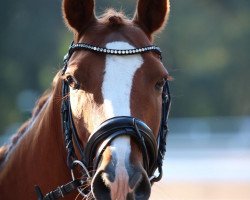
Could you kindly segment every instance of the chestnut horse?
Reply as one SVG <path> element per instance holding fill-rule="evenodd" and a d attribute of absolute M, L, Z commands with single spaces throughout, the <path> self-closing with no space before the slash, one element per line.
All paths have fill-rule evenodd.
<path fill-rule="evenodd" d="M 161 179 L 162 171 L 162 162 L 165 151 L 167 128 L 167 120 L 170 103 L 170 99 L 167 81 L 170 77 L 161 60 L 161 53 L 158 47 L 152 45 L 153 35 L 163 27 L 167 20 L 169 11 L 169 0 L 138 0 L 137 10 L 132 20 L 127 18 L 121 13 L 111 10 L 106 11 L 103 15 L 97 18 L 94 11 L 94 0 L 63 0 L 62 7 L 63 15 L 66 25 L 74 32 L 74 40 L 64 60 L 64 67 L 54 78 L 52 88 L 39 99 L 33 111 L 31 119 L 22 126 L 12 140 L 11 144 L 0 147 L 0 200 L 13 200 L 17 199 L 26 200 L 42 199 L 49 200 L 63 198 L 68 199 L 127 200 L 149 200 L 152 183 Z"/>

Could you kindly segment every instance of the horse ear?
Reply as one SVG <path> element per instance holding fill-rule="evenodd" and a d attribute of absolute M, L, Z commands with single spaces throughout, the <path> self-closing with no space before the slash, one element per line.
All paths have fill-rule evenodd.
<path fill-rule="evenodd" d="M 70 29 L 79 33 L 84 31 L 90 24 L 90 23 L 95 21 L 96 17 L 95 18 L 94 7 L 94 0 L 63 0 L 62 7 L 62 9 L 64 20 L 66 24 Z"/>
<path fill-rule="evenodd" d="M 134 23 L 138 24 L 150 38 L 152 34 L 162 28 L 166 22 L 167 21 L 170 8 L 170 5 L 169 0 L 138 0 L 137 10 L 135 14 L 133 19 Z"/>

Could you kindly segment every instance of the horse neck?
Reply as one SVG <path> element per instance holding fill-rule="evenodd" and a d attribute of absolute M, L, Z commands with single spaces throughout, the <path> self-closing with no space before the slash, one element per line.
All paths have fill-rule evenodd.
<path fill-rule="evenodd" d="M 12 150 L 7 157 L 7 159 L 0 174 L 0 189 L 7 192 L 11 188 L 15 187 L 15 191 L 10 194 L 5 194 L 8 199 L 15 199 L 15 194 L 18 195 L 18 199 L 35 199 L 34 186 L 36 184 L 40 186 L 44 192 L 48 192 L 52 189 L 70 180 L 70 175 L 66 163 L 66 150 L 65 152 L 61 123 L 60 112 L 61 102 L 60 85 L 48 99 L 39 113 L 33 120 L 20 140 Z M 1 196 L 4 195 L 2 192 Z M 7 197 L 13 195 L 9 198 Z"/>

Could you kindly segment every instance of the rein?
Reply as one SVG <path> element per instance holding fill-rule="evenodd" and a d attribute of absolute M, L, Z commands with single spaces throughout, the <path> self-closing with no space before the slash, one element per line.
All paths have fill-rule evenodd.
<path fill-rule="evenodd" d="M 61 198 L 75 190 L 77 190 L 83 197 L 87 197 L 90 192 L 90 188 L 81 189 L 81 186 L 85 185 L 93 176 L 103 152 L 110 143 L 117 137 L 123 135 L 127 135 L 134 138 L 141 149 L 143 157 L 143 165 L 148 175 L 151 184 L 159 181 L 162 177 L 162 167 L 166 149 L 166 139 L 168 131 L 168 117 L 171 103 L 171 99 L 169 89 L 168 82 L 165 83 L 162 94 L 162 113 L 160 130 L 156 140 L 151 130 L 145 123 L 138 119 L 126 116 L 111 118 L 101 124 L 97 131 L 90 136 L 85 148 L 80 144 L 72 116 L 70 102 L 70 98 L 67 96 L 69 92 L 69 83 L 64 79 L 62 86 L 62 98 L 63 96 L 61 111 L 63 131 L 65 142 L 65 146 L 67 153 L 67 165 L 71 171 L 72 181 L 69 182 L 48 193 L 44 196 L 39 186 L 35 186 L 35 191 L 37 194 L 39 200 L 55 200 Z M 80 43 L 74 44 L 72 41 L 68 53 L 64 58 L 64 65 L 62 71 L 62 76 L 67 69 L 69 60 L 74 52 L 78 50 L 88 50 L 97 53 L 125 56 L 153 51 L 157 53 L 162 60 L 161 51 L 159 47 L 153 45 L 144 47 L 124 50 L 104 48 L 84 43 Z M 77 166 L 81 168 L 81 173 L 85 175 L 80 178 L 75 178 L 74 172 Z M 74 143 L 80 154 L 81 158 L 77 158 L 74 147 Z M 154 175 L 156 170 L 158 170 L 158 176 Z"/>

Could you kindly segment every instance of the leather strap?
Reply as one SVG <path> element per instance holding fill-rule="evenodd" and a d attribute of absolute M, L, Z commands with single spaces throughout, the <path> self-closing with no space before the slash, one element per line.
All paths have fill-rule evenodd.
<path fill-rule="evenodd" d="M 158 149 L 157 144 L 155 137 L 152 132 L 152 131 L 145 123 L 138 119 L 132 117 L 126 116 L 116 117 L 109 119 L 101 124 L 97 131 L 90 136 L 85 149 L 85 153 L 86 163 L 88 167 L 94 166 L 90 171 L 95 171 L 101 156 L 104 151 L 109 144 L 117 137 L 122 135 L 126 135 L 131 136 L 141 149 L 143 155 L 144 167 L 148 174 L 151 175 L 154 171 L 156 167 L 157 153 Z"/>
<path fill-rule="evenodd" d="M 83 181 L 78 179 L 76 179 L 64 185 L 60 186 L 56 189 L 48 193 L 44 196 L 43 195 L 40 188 L 37 186 L 35 186 L 35 190 L 37 194 L 38 198 L 38 200 L 55 200 L 61 198 L 75 190 L 82 185 L 83 185 Z"/>

